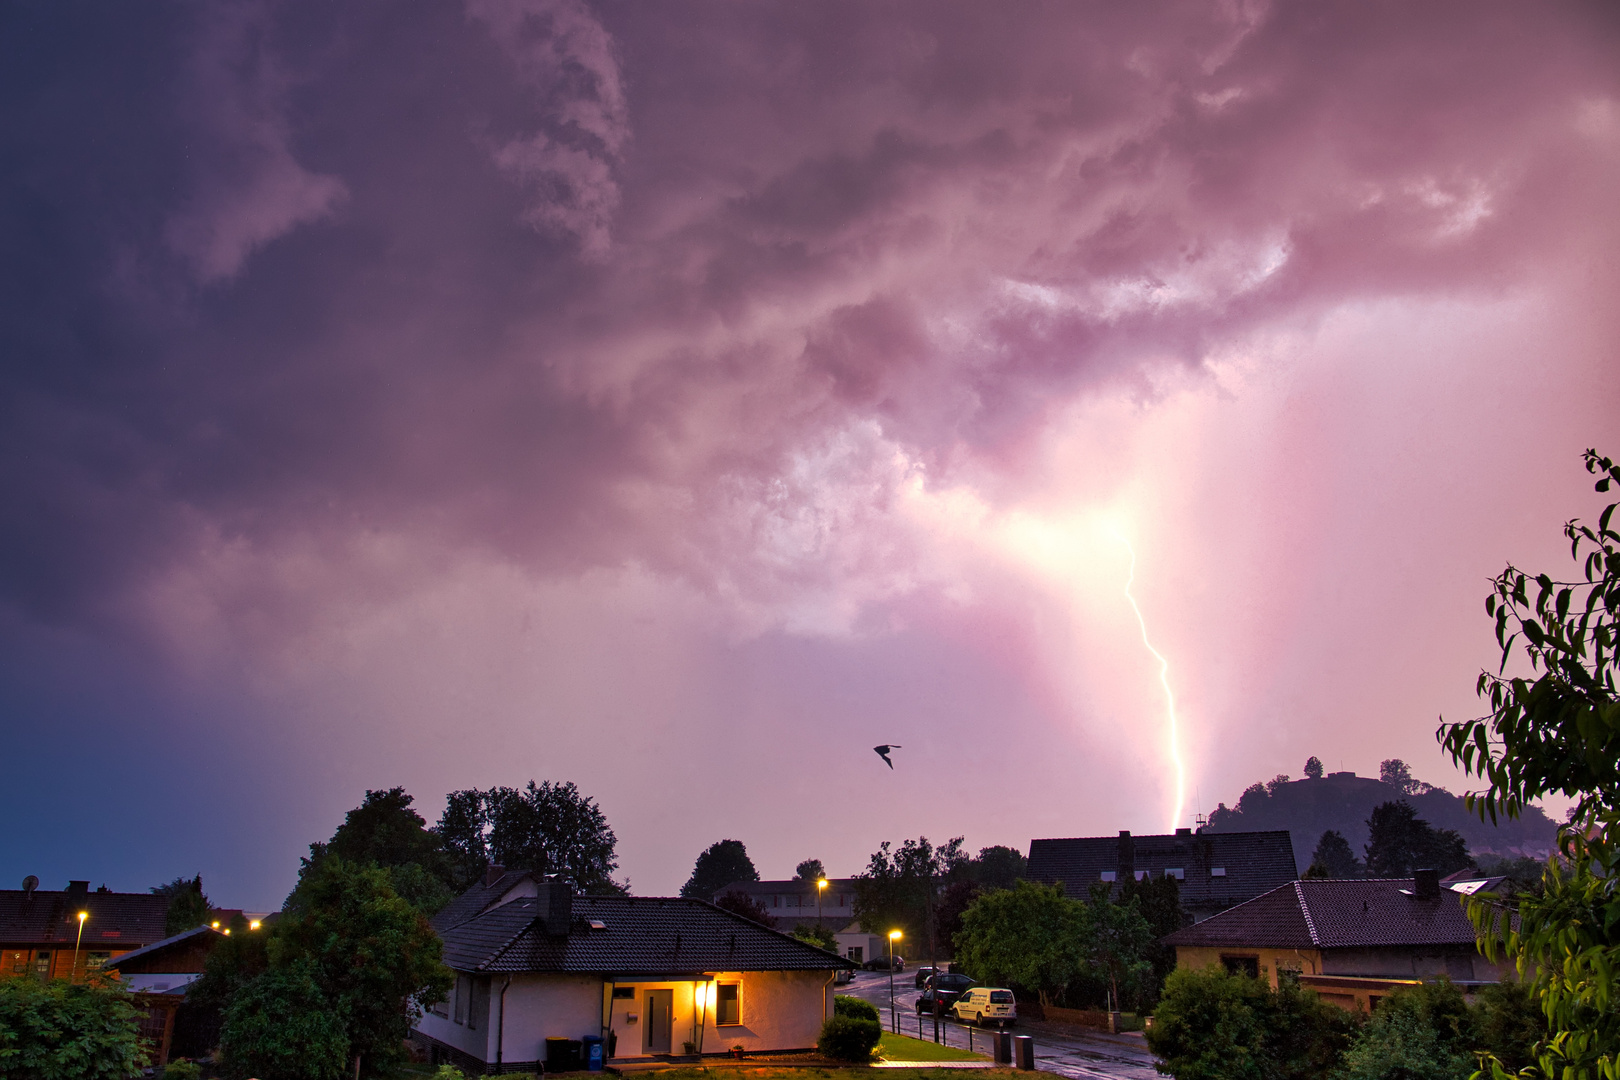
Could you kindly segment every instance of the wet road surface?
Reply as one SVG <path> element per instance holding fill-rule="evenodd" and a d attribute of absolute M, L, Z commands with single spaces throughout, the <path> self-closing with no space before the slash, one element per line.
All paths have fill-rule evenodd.
<path fill-rule="evenodd" d="M 1015 1032 L 1034 1037 L 1037 1068 L 1080 1080 L 1162 1080 L 1141 1035 L 1112 1035 L 1072 1027 L 1020 1020 Z M 839 993 L 860 997 L 878 1007 L 886 1031 L 897 1023 L 899 1033 L 934 1041 L 934 1022 L 931 1016 L 918 1017 L 914 1002 L 920 992 L 914 985 L 914 973 L 907 971 L 893 974 L 894 1006 L 891 1014 L 890 979 L 886 972 L 858 972 L 853 983 L 837 988 Z M 991 1033 L 941 1019 L 939 1040 L 953 1046 L 976 1051 L 990 1053 Z"/>

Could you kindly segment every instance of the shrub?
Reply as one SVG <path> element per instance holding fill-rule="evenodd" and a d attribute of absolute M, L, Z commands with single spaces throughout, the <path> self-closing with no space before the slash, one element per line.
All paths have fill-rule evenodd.
<path fill-rule="evenodd" d="M 1319 1001 L 1313 992 L 1285 984 L 1277 991 L 1261 980 L 1211 967 L 1203 970 L 1178 969 L 1167 978 L 1164 993 L 1146 1037 L 1149 1047 L 1161 1060 L 1164 1070 L 1179 1080 L 1313 1080 L 1331 1072 L 1350 1042 L 1358 1021 L 1350 1014 Z"/>
<path fill-rule="evenodd" d="M 163 1080 L 200 1080 L 202 1071 L 201 1066 L 194 1062 L 181 1058 L 169 1062 L 163 1071 Z"/>
<path fill-rule="evenodd" d="M 462 1071 L 450 1064 L 441 1064 L 435 1074 L 434 1080 L 467 1080 Z"/>
<path fill-rule="evenodd" d="M 882 1026 L 876 1019 L 864 1019 L 842 1015 L 834 1015 L 825 1022 L 817 1042 L 818 1050 L 828 1058 L 855 1063 L 864 1063 L 869 1061 L 882 1036 Z"/>
<path fill-rule="evenodd" d="M 1476 1068 L 1473 1050 L 1481 1044 L 1477 1014 L 1468 1007 L 1460 991 L 1448 980 L 1443 979 L 1396 991 L 1378 1004 L 1373 1017 L 1344 1058 L 1341 1080 L 1465 1080 Z"/>
<path fill-rule="evenodd" d="M 881 1023 L 881 1017 L 875 1005 L 860 998 L 848 995 L 839 995 L 835 997 L 834 1008 L 835 1015 L 869 1020 Z"/>
<path fill-rule="evenodd" d="M 1548 1037 L 1547 1019 L 1529 985 L 1519 981 L 1510 981 L 1483 987 L 1477 995 L 1475 1009 L 1479 1032 L 1478 1048 L 1490 1051 L 1509 1072 L 1516 1073 L 1535 1062 L 1534 1049 L 1538 1042 Z"/>
<path fill-rule="evenodd" d="M 139 1046 L 138 1015 L 129 993 L 109 981 L 98 980 L 88 985 L 73 985 L 65 980 L 42 981 L 26 976 L 0 980 L 0 1077 L 40 1078 L 71 1077 L 75 1080 L 123 1080 L 139 1071 L 146 1059 Z"/>
<path fill-rule="evenodd" d="M 302 958 L 283 967 L 269 969 L 233 995 L 220 1036 L 226 1074 L 236 1077 L 268 1076 L 283 1080 L 336 1080 L 344 1072 L 350 1048 L 342 1015 L 331 1006 L 314 977 L 314 966 Z"/>

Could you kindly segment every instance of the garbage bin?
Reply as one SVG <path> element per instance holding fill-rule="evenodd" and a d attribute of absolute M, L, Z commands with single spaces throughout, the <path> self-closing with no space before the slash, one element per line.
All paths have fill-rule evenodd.
<path fill-rule="evenodd" d="M 1035 1069 L 1035 1064 L 1033 1038 L 1029 1036 L 1015 1036 L 1013 1039 L 1015 1063 L 1016 1069 L 1028 1071 Z"/>
<path fill-rule="evenodd" d="M 602 1071 L 604 1066 L 604 1039 L 598 1035 L 586 1035 L 582 1040 L 584 1066 L 588 1071 L 595 1072 Z"/>
<path fill-rule="evenodd" d="M 993 1033 L 992 1037 L 994 1050 L 993 1055 L 994 1063 L 998 1065 L 1012 1065 L 1012 1036 L 1010 1032 L 1003 1030 Z"/>
<path fill-rule="evenodd" d="M 580 1041 L 561 1037 L 548 1037 L 545 1041 L 545 1066 L 548 1073 L 576 1071 L 580 1068 Z"/>

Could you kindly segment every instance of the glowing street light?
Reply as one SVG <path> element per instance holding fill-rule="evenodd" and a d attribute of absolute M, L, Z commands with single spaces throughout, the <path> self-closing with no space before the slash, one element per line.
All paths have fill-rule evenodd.
<path fill-rule="evenodd" d="M 73 963 L 70 973 L 70 980 L 76 977 L 84 924 L 88 917 L 88 911 L 81 910 L 77 913 L 78 925 Z"/>
<path fill-rule="evenodd" d="M 894 1033 L 898 1034 L 897 1018 L 893 976 L 894 970 L 894 943 L 902 937 L 902 931 L 898 929 L 890 930 L 888 935 L 889 953 L 889 984 L 891 1000 L 891 1026 Z"/>

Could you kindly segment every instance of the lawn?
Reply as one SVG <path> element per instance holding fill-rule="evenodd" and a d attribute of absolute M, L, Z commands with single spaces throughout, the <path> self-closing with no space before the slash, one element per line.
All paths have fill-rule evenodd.
<path fill-rule="evenodd" d="M 734 1067 L 720 1066 L 712 1069 L 700 1067 L 676 1067 L 651 1074 L 659 1080 L 869 1080 L 894 1071 L 855 1067 Z M 964 1080 L 962 1070 L 932 1069 L 904 1070 L 904 1080 Z M 1017 1072 L 1009 1067 L 971 1071 L 972 1080 L 1026 1080 L 1034 1074 Z"/>
<path fill-rule="evenodd" d="M 950 1061 L 985 1060 L 988 1054 L 970 1052 L 962 1048 L 952 1047 L 929 1041 L 885 1031 L 878 1049 L 879 1056 L 889 1061 Z"/>

